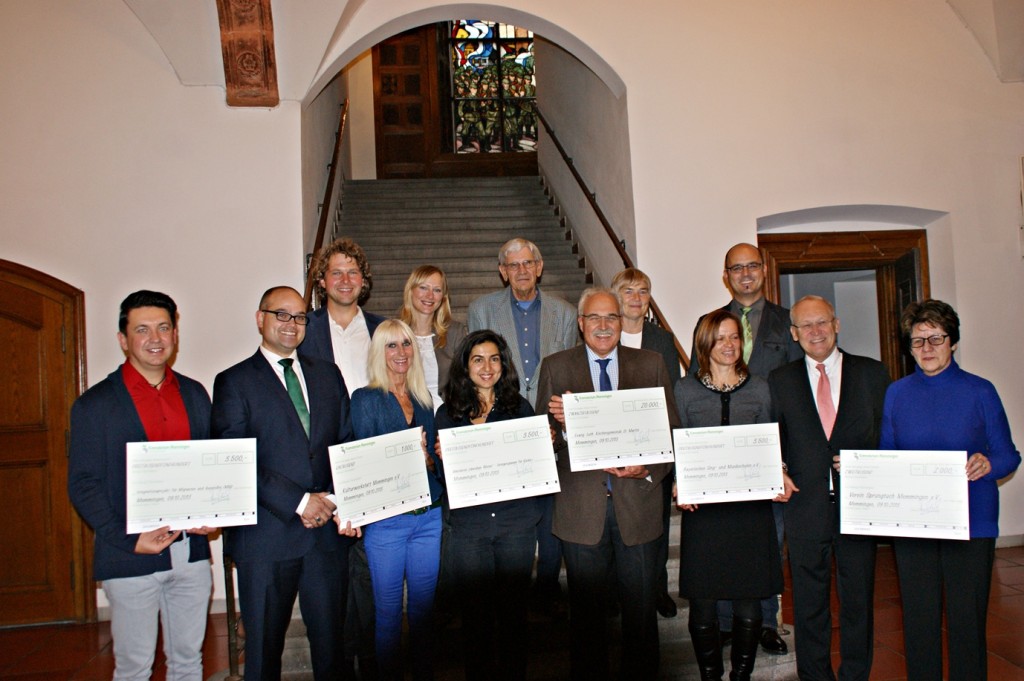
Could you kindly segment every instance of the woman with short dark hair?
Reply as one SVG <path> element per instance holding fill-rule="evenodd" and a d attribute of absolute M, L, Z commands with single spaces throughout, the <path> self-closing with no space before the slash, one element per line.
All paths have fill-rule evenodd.
<path fill-rule="evenodd" d="M 998 527 L 999 503 L 998 481 L 1016 470 L 1022 460 L 1012 440 L 1006 415 L 993 384 L 960 368 L 953 356 L 960 340 L 959 317 L 951 306 L 935 299 L 912 303 L 904 310 L 899 327 L 917 365 L 915 373 L 890 385 L 885 397 L 880 450 L 965 451 L 968 483 L 970 540 L 894 538 L 894 545 L 901 591 L 908 680 L 940 681 L 942 677 L 942 609 L 945 601 L 950 679 L 984 680 L 987 676 L 986 616 Z"/>

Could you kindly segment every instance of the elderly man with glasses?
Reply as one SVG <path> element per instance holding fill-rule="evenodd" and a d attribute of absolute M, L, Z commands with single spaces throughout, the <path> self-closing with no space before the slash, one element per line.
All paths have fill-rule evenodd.
<path fill-rule="evenodd" d="M 505 337 L 519 381 L 521 395 L 534 407 L 538 401 L 546 403 L 546 397 L 537 400 L 536 379 L 543 359 L 551 354 L 574 347 L 578 342 L 575 308 L 563 299 L 550 294 L 542 294 L 538 286 L 544 263 L 539 249 L 534 243 L 522 238 L 513 238 L 499 249 L 498 267 L 502 280 L 508 284 L 508 288 L 478 298 L 470 304 L 468 314 L 469 332 L 490 329 Z M 562 558 L 560 541 L 551 534 L 552 499 L 550 495 L 543 499 L 544 513 L 538 528 L 538 561 L 534 595 L 535 607 L 551 616 L 560 617 L 565 614 L 558 581 Z"/>

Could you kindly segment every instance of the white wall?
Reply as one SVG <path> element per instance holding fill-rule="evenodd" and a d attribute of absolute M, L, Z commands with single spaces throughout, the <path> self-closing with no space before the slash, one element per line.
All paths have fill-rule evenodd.
<path fill-rule="evenodd" d="M 303 217 L 303 254 L 312 253 L 322 210 L 318 206 L 323 200 L 343 104 L 349 93 L 349 79 L 347 71 L 343 71 L 337 75 L 309 106 L 303 108 L 301 116 L 301 144 Z M 343 136 L 338 162 L 341 175 L 336 181 L 335 192 L 340 192 L 342 179 L 351 176 L 350 135 L 346 132 Z M 330 211 L 339 198 L 334 194 L 331 204 L 325 210 Z M 329 240 L 332 222 L 328 222 L 325 241 Z"/>
<path fill-rule="evenodd" d="M 254 352 L 259 341 L 253 317 L 262 291 L 274 284 L 302 285 L 302 234 L 298 103 L 287 101 L 274 110 L 229 110 L 219 88 L 183 88 L 147 33 L 121 0 L 96 0 L 86 5 L 55 0 L 0 1 L 0 187 L 0 257 L 46 272 L 85 291 L 88 382 L 95 385 L 124 360 L 115 338 L 119 302 L 132 290 L 150 288 L 168 292 L 180 306 L 180 348 L 175 368 L 212 388 L 214 374 Z M 218 565 L 213 572 L 219 584 L 223 569 Z"/>
<path fill-rule="evenodd" d="M 349 143 L 351 154 L 351 172 L 350 179 L 376 179 L 376 158 L 372 69 L 371 53 L 367 51 L 360 55 L 347 68 L 350 86 Z"/>
<path fill-rule="evenodd" d="M 636 228 L 634 218 L 626 96 L 616 96 L 598 76 L 580 61 L 557 45 L 539 37 L 535 41 L 538 106 L 583 178 L 619 238 L 626 241 L 626 250 L 635 261 L 637 253 Z M 582 243 L 597 283 L 608 284 L 613 275 L 623 267 L 622 261 L 584 194 L 542 125 L 537 157 L 540 169 L 570 220 L 570 225 Z"/>

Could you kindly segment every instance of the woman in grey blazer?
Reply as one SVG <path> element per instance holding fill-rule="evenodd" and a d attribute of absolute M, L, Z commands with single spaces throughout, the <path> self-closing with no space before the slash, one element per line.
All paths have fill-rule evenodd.
<path fill-rule="evenodd" d="M 409 325 L 414 332 L 422 360 L 427 386 L 431 394 L 435 411 L 442 405 L 441 390 L 448 375 L 454 351 L 468 332 L 464 324 L 452 318 L 446 276 L 440 268 L 432 265 L 423 265 L 413 270 L 404 287 L 403 305 L 396 316 Z"/>

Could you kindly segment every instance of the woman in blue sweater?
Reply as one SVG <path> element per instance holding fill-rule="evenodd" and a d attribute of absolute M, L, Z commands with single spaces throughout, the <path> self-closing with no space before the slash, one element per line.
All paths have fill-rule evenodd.
<path fill-rule="evenodd" d="M 890 385 L 885 399 L 880 450 L 965 451 L 969 496 L 970 541 L 897 537 L 894 542 L 903 606 L 904 637 L 909 681 L 942 681 L 942 605 L 945 597 L 948 637 L 949 679 L 983 680 L 987 677 L 986 618 L 998 525 L 999 505 L 997 481 L 1015 471 L 1022 460 L 1011 438 L 1007 417 L 995 388 L 989 381 L 962 370 L 953 358 L 959 339 L 959 318 L 951 306 L 935 299 L 908 305 L 901 318 L 901 331 L 917 364 L 916 372 Z"/>
<path fill-rule="evenodd" d="M 403 604 L 403 587 L 407 588 L 409 635 L 414 680 L 431 679 L 434 642 L 430 622 L 440 561 L 442 488 L 439 467 L 427 456 L 428 476 L 432 502 L 429 506 L 370 524 L 364 528 L 365 546 L 373 587 L 376 621 L 376 652 L 383 679 L 403 679 L 401 648 Z M 357 438 L 363 439 L 416 427 L 424 428 L 426 452 L 433 451 L 436 433 L 432 402 L 425 380 L 413 332 L 405 323 L 398 320 L 386 320 L 378 326 L 372 338 L 368 361 L 369 385 L 354 392 L 351 405 L 353 425 Z"/>

